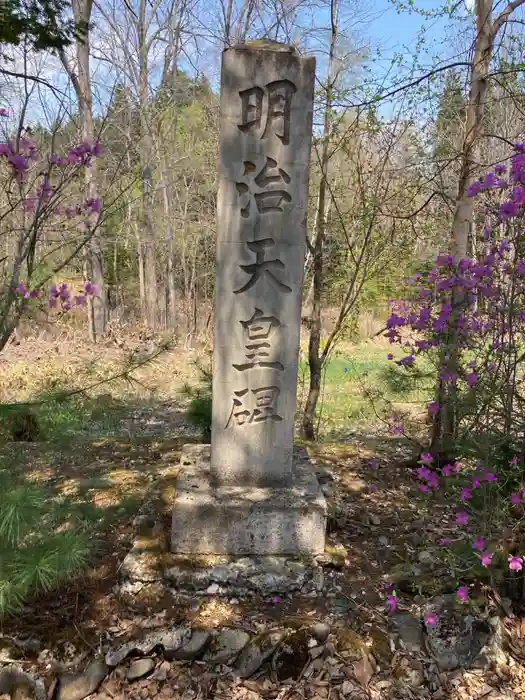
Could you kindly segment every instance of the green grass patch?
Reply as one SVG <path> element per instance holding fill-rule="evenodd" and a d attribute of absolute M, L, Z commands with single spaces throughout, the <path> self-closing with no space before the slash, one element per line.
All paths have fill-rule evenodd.
<path fill-rule="evenodd" d="M 377 421 L 379 417 L 388 417 L 394 408 L 402 405 L 405 410 L 421 411 L 424 405 L 432 396 L 434 376 L 431 365 L 419 359 L 417 368 L 408 368 L 400 367 L 393 361 L 386 358 L 391 349 L 370 343 L 366 343 L 331 358 L 324 368 L 322 392 L 318 410 L 320 417 L 320 430 L 323 437 L 332 437 L 357 426 Z M 299 396 L 304 399 L 308 389 L 309 373 L 307 361 L 302 356 L 299 367 Z M 395 358 L 399 359 L 403 355 L 394 349 Z"/>

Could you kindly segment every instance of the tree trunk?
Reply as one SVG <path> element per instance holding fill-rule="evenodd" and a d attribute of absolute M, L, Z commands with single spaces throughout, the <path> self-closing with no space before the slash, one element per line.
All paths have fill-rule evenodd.
<path fill-rule="evenodd" d="M 476 0 L 476 33 L 471 73 L 470 93 L 466 113 L 466 127 L 462 150 L 455 211 L 454 215 L 450 248 L 456 264 L 468 256 L 473 223 L 473 198 L 468 196 L 468 191 L 477 167 L 477 155 L 482 128 L 487 88 L 487 76 L 493 48 L 494 29 L 492 23 L 492 0 Z M 436 391 L 436 400 L 441 409 L 434 418 L 431 443 L 431 450 L 438 463 L 455 458 L 457 423 L 457 381 L 444 383 L 438 376 Z M 452 303 L 451 326 L 448 340 L 442 349 L 439 367 L 439 376 L 444 373 L 457 376 L 460 359 L 457 337 L 457 323 L 466 301 L 464 292 L 456 287 L 452 293 Z"/>
<path fill-rule="evenodd" d="M 92 342 L 96 342 L 105 334 L 108 317 L 108 303 L 104 277 L 104 262 L 100 235 L 98 229 L 92 235 L 86 244 L 85 255 L 84 274 L 89 281 L 97 287 L 97 295 L 88 298 L 88 317 L 89 335 Z M 90 79 L 90 44 L 89 29 L 81 36 L 76 39 L 77 70 L 75 74 L 63 53 L 61 55 L 62 62 L 72 81 L 75 91 L 78 103 L 82 127 L 82 139 L 92 145 L 95 139 L 95 132 L 92 111 L 92 93 Z M 92 0 L 73 0 L 72 6 L 75 22 L 88 26 L 90 21 L 92 9 Z M 97 195 L 96 177 L 97 173 L 96 161 L 93 161 L 91 167 L 85 169 L 86 199 L 95 199 Z"/>
<path fill-rule="evenodd" d="M 141 169 L 141 209 L 140 234 L 142 253 L 144 257 L 145 322 L 150 328 L 155 329 L 157 325 L 157 279 L 155 234 L 152 217 L 153 205 L 153 178 L 152 165 L 153 145 L 148 118 L 149 97 L 148 92 L 148 51 L 146 31 L 146 0 L 140 0 L 138 24 L 139 62 L 139 100 L 141 135 L 139 152 Z"/>
<path fill-rule="evenodd" d="M 331 112 L 333 93 L 333 69 L 335 54 L 337 34 L 336 15 L 336 0 L 331 0 L 331 32 L 324 113 L 323 138 L 321 157 L 321 172 L 317 205 L 315 238 L 313 243 L 312 258 L 313 275 L 312 286 L 312 307 L 310 317 L 308 359 L 310 376 L 308 393 L 303 414 L 302 431 L 303 437 L 308 440 L 314 440 L 316 436 L 315 421 L 316 410 L 321 390 L 322 366 L 320 351 L 322 329 L 321 318 L 323 282 L 323 256 L 326 233 L 327 193 L 329 197 L 327 184 L 328 166 L 330 157 L 329 150 L 331 127 Z"/>

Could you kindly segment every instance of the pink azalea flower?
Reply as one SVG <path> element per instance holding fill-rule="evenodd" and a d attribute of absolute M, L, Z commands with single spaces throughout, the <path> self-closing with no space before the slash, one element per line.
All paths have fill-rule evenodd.
<path fill-rule="evenodd" d="M 427 465 L 432 463 L 433 462 L 433 458 L 432 454 L 428 452 L 425 452 L 421 454 L 419 462 L 424 465 L 427 464 Z"/>
<path fill-rule="evenodd" d="M 468 488 L 462 488 L 460 492 L 460 501 L 464 501 L 472 499 L 472 493 L 470 489 Z"/>
<path fill-rule="evenodd" d="M 515 466 L 517 465 L 517 456 L 513 456 L 511 460 L 509 462 L 510 465 Z"/>
<path fill-rule="evenodd" d="M 495 474 L 490 472 L 486 472 L 484 475 L 484 477 L 485 481 L 490 482 L 496 482 L 497 480 L 497 478 Z"/>
<path fill-rule="evenodd" d="M 438 621 L 437 615 L 434 613 L 431 613 L 427 614 L 424 621 L 427 626 L 435 626 L 437 623 L 437 619 Z"/>
<path fill-rule="evenodd" d="M 511 494 L 511 503 L 514 505 L 519 505 L 521 501 L 521 494 L 518 492 Z"/>
<path fill-rule="evenodd" d="M 389 611 L 391 613 L 395 612 L 398 606 L 397 596 L 395 591 L 392 591 L 387 597 L 386 604 Z"/>
<path fill-rule="evenodd" d="M 468 525 L 469 520 L 469 516 L 466 512 L 462 511 L 461 511 L 456 514 L 456 523 L 460 525 Z"/>
<path fill-rule="evenodd" d="M 479 477 L 475 476 L 473 476 L 472 479 L 472 487 L 473 489 L 480 488 L 481 484 Z"/>
<path fill-rule="evenodd" d="M 444 465 L 441 471 L 442 476 L 446 477 L 451 475 L 454 473 L 454 469 L 452 465 Z"/>
<path fill-rule="evenodd" d="M 523 558 L 519 556 L 509 556 L 508 559 L 509 569 L 516 572 L 521 571 L 523 567 Z"/>
<path fill-rule="evenodd" d="M 431 474 L 427 479 L 427 483 L 429 488 L 439 488 L 440 483 L 438 478 L 437 478 L 435 474 Z"/>
<path fill-rule="evenodd" d="M 416 469 L 416 474 L 419 479 L 423 480 L 427 480 L 431 475 L 431 471 L 427 467 L 423 466 Z"/>
<path fill-rule="evenodd" d="M 478 381 L 478 377 L 477 373 L 473 372 L 467 375 L 467 383 L 470 388 L 475 387 Z"/>
<path fill-rule="evenodd" d="M 463 601 L 469 600 L 468 599 L 468 590 L 466 586 L 460 586 L 457 590 L 456 594 L 459 599 Z"/>
<path fill-rule="evenodd" d="M 490 552 L 483 552 L 480 557 L 481 565 L 486 568 L 487 567 L 492 563 L 493 554 Z"/>
<path fill-rule="evenodd" d="M 453 466 L 453 470 L 456 474 L 457 473 L 461 470 L 461 464 L 458 462 L 456 462 Z"/>
<path fill-rule="evenodd" d="M 480 552 L 484 550 L 486 543 L 485 539 L 481 537 L 479 537 L 474 541 L 472 545 L 473 549 L 480 551 Z"/>
<path fill-rule="evenodd" d="M 440 406 L 437 402 L 433 401 L 428 406 L 428 411 L 429 415 L 434 416 L 438 414 L 440 410 Z"/>

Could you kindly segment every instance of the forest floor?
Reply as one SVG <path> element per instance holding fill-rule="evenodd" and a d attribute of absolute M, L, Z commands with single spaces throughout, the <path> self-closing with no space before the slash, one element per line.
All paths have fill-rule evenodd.
<path fill-rule="evenodd" d="M 119 569 L 133 539 L 133 518 L 150 487 L 174 478 L 183 443 L 199 440 L 198 432 L 184 421 L 187 401 L 181 389 L 185 382 L 199 383 L 195 361 L 202 357 L 202 351 L 170 351 L 135 373 L 135 381 L 95 385 L 120 370 L 129 352 L 139 353 L 137 348 L 79 348 L 77 343 L 28 340 L 7 349 L 0 359 L 1 401 L 43 401 L 35 407 L 43 431 L 39 442 L 4 444 L 0 456 L 0 471 L 16 472 L 22 478 L 51 485 L 55 495 L 68 498 L 72 511 L 90 525 L 96 545 L 91 566 L 80 579 L 29 602 L 17 615 L 3 621 L 2 632 L 6 639 L 36 637 L 40 649 L 24 653 L 17 663 L 49 677 L 53 664 L 81 664 L 96 652 L 102 637 L 132 638 L 156 619 L 171 624 L 187 620 L 209 627 L 236 626 L 252 631 L 296 621 L 329 623 L 334 630 L 348 629 L 371 648 L 388 640 L 389 620 L 385 605 L 386 586 L 425 552 L 427 559 L 440 560 L 439 539 L 450 535 L 450 504 L 431 504 L 416 491 L 410 463 L 418 447 L 392 432 L 370 404 L 387 398 L 404 416 L 420 414 L 424 390 L 400 392 L 385 360 L 388 349 L 379 343 L 346 348 L 330 362 L 325 378 L 319 443 L 307 446 L 311 458 L 334 475 L 336 488 L 329 500 L 328 546 L 345 548 L 347 554 L 341 589 L 337 597 L 258 599 L 238 601 L 209 597 L 198 604 L 124 602 L 114 593 Z M 400 669 L 400 657 L 388 646 L 372 654 L 381 659 L 370 671 L 351 665 L 339 639 L 313 668 L 309 667 L 295 684 L 282 686 L 265 674 L 255 681 L 232 681 L 227 670 L 210 672 L 195 664 L 173 663 L 161 681 L 144 679 L 128 687 L 114 671 L 93 698 L 240 698 L 319 699 L 422 697 L 444 699 L 525 697 L 525 666 L 515 658 L 509 671 L 462 670 L 428 675 L 425 665 L 417 682 Z M 66 400 L 44 402 L 62 389 L 86 388 L 96 387 Z M 410 612 L 421 600 L 398 591 L 400 608 Z M 508 619 L 518 638 L 525 629 L 519 620 Z M 300 372 L 300 392 L 305 387 Z M 422 594 L 431 596 L 428 586 Z"/>

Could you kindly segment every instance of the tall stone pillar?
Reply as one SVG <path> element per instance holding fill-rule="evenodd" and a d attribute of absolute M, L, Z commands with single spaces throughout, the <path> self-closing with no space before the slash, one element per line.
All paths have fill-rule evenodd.
<path fill-rule="evenodd" d="M 290 46 L 268 42 L 262 49 L 255 43 L 227 49 L 223 55 L 221 94 L 220 168 L 217 229 L 217 259 L 214 322 L 213 410 L 211 469 L 218 483 L 287 486 L 292 480 L 292 453 L 296 403 L 302 286 L 305 255 L 309 165 L 312 125 L 315 57 L 300 57 Z"/>
<path fill-rule="evenodd" d="M 315 58 L 299 56 L 291 46 L 265 41 L 236 46 L 223 52 L 221 93 L 220 171 L 218 201 L 216 281 L 214 315 L 213 405 L 211 460 L 208 482 L 195 485 L 192 495 L 194 505 L 199 501 L 206 524 L 194 522 L 196 536 L 184 543 L 182 515 L 174 512 L 173 551 L 207 551 L 246 554 L 316 552 L 324 547 L 325 504 L 314 474 L 307 463 L 292 459 L 296 403 L 302 288 L 306 243 L 309 165 L 312 127 Z"/>

